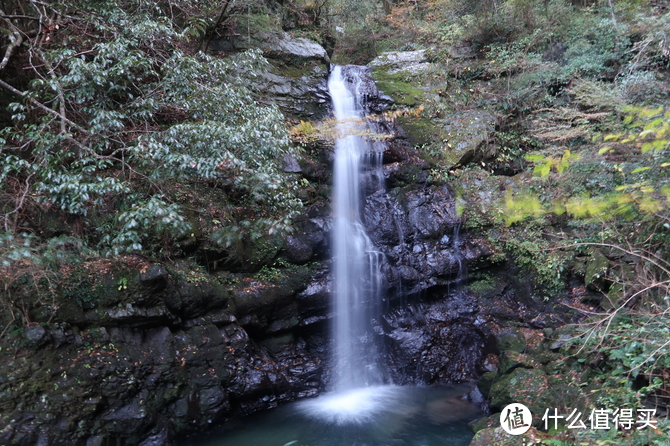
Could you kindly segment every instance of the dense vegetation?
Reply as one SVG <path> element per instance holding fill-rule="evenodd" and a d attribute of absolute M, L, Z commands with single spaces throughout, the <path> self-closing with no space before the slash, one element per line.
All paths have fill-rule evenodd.
<path fill-rule="evenodd" d="M 214 26 L 236 12 L 232 4 L 212 2 L 71 2 L 67 3 L 4 2 L 0 11 L 7 44 L 2 65 L 3 113 L 1 137 L 0 179 L 1 251 L 4 292 L 2 303 L 6 318 L 29 321 L 30 303 L 18 304 L 27 295 L 48 295 L 52 289 L 48 272 L 67 256 L 116 255 L 126 252 L 143 252 L 157 258 L 185 255 L 196 238 L 222 250 L 287 229 L 302 204 L 295 196 L 296 181 L 281 172 L 281 156 L 291 151 L 283 116 L 274 105 L 260 103 L 254 93 L 254 78 L 267 69 L 267 63 L 257 50 L 226 58 L 213 58 L 198 49 L 206 43 Z"/>

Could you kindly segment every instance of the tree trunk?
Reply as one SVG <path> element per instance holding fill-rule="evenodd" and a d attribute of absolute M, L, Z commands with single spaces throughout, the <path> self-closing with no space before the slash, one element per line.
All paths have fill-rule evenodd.
<path fill-rule="evenodd" d="M 382 0 L 384 11 L 385 15 L 391 14 L 391 5 L 389 0 Z"/>

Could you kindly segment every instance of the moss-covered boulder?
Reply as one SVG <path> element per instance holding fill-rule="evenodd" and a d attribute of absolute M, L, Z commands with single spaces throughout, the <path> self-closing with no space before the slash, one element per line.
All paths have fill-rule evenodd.
<path fill-rule="evenodd" d="M 599 250 L 593 250 L 593 251 L 586 265 L 585 278 L 585 283 L 588 288 L 596 291 L 603 290 L 607 285 L 606 275 L 609 270 L 610 262 L 608 258 Z"/>
<path fill-rule="evenodd" d="M 509 372 L 516 368 L 524 368 L 531 369 L 540 367 L 540 363 L 531 357 L 514 351 L 504 351 L 500 357 L 500 361 L 499 370 L 502 375 Z"/>
<path fill-rule="evenodd" d="M 505 330 L 501 330 L 495 334 L 496 346 L 500 351 L 508 351 L 522 353 L 526 350 L 526 341 L 524 336 L 517 329 L 511 328 Z"/>
<path fill-rule="evenodd" d="M 546 373 L 539 369 L 533 369 L 517 368 L 494 383 L 491 389 L 491 409 L 499 411 L 508 404 L 515 403 L 520 403 L 530 407 L 533 413 L 533 406 L 549 389 L 547 377 Z"/>

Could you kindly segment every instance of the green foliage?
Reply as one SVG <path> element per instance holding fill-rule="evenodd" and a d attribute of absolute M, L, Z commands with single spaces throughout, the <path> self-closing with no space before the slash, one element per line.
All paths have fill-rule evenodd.
<path fill-rule="evenodd" d="M 8 195 L 12 184 L 24 185 L 24 199 L 18 209 L 4 208 L 6 229 L 17 227 L 24 206 L 37 205 L 87 217 L 93 208 L 120 206 L 113 221 L 99 226 L 101 246 L 110 253 L 143 249 L 151 238 L 170 236 L 177 239 L 194 230 L 187 222 L 183 205 L 175 201 L 173 190 L 177 182 L 206 182 L 220 189 L 235 205 L 249 209 L 237 228 L 253 235 L 287 230 L 301 204 L 294 194 L 298 187 L 281 173 L 279 161 L 290 148 L 283 117 L 276 107 L 258 103 L 253 90 L 255 76 L 268 68 L 259 51 L 252 51 L 222 60 L 199 53 L 190 55 L 181 50 L 196 29 L 206 28 L 209 19 L 184 14 L 197 8 L 200 14 L 219 10 L 215 2 L 198 3 L 181 0 L 176 17 L 159 2 L 88 3 L 75 10 L 63 10 L 90 24 L 85 32 L 63 33 L 59 40 L 44 50 L 35 47 L 28 50 L 43 63 L 34 69 L 35 77 L 25 95 L 42 104 L 55 103 L 53 114 L 29 101 L 10 105 L 15 125 L 1 130 L 0 186 Z"/>
<path fill-rule="evenodd" d="M 569 167 L 571 160 L 578 160 L 581 156 L 578 154 L 572 154 L 570 150 L 566 150 L 563 155 L 559 158 L 546 157 L 546 156 L 539 154 L 531 154 L 524 157 L 529 161 L 535 163 L 535 167 L 532 174 L 545 178 L 548 176 L 552 169 L 556 171 L 559 175 Z"/>
<path fill-rule="evenodd" d="M 533 227 L 531 217 L 567 213 L 576 218 L 600 221 L 599 232 L 586 234 L 589 240 L 577 241 L 576 246 L 594 246 L 607 251 L 606 266 L 598 271 L 598 280 L 603 282 L 604 295 L 600 312 L 589 311 L 578 329 L 581 335 L 574 340 L 575 345 L 590 355 L 600 352 L 606 359 L 598 365 L 602 378 L 601 390 L 598 394 L 598 403 L 607 407 L 641 407 L 643 399 L 662 406 L 668 394 L 667 378 L 670 367 L 670 322 L 667 317 L 670 306 L 670 264 L 668 260 L 670 186 L 668 182 L 667 169 L 670 165 L 667 156 L 670 114 L 663 108 L 621 107 L 628 114 L 623 120 L 622 131 L 593 138 L 601 144 L 600 157 L 616 157 L 617 163 L 612 163 L 612 170 L 617 174 L 616 182 L 607 188 L 599 187 L 591 189 L 589 195 L 579 194 L 543 203 L 537 193 L 527 190 L 515 196 L 508 192 L 506 220 L 508 224 L 528 218 L 523 227 Z M 583 164 L 571 164 L 572 152 L 566 151 L 560 159 L 538 155 L 529 158 L 536 163 L 535 172 L 547 182 L 551 181 L 549 174 L 552 169 L 563 172 L 557 178 L 573 175 L 572 169 Z M 522 265 L 537 261 L 530 253 L 539 248 L 525 241 L 516 243 L 514 254 Z M 555 260 L 543 259 L 544 264 L 556 264 Z M 611 181 L 600 177 L 599 182 Z M 603 159 L 598 166 L 607 164 Z"/>
<path fill-rule="evenodd" d="M 167 234 L 177 238 L 185 236 L 192 229 L 181 213 L 180 207 L 175 204 L 169 204 L 154 195 L 141 205 L 135 205 L 129 210 L 117 214 L 116 219 L 120 226 L 118 230 L 112 234 L 105 234 L 102 238 L 102 245 L 112 247 L 111 253 L 117 255 L 125 251 L 143 250 L 142 240 L 149 235 L 157 237 Z"/>
<path fill-rule="evenodd" d="M 503 245 L 506 250 L 526 274 L 530 274 L 534 277 L 535 281 L 546 288 L 546 293 L 542 297 L 548 301 L 552 295 L 562 292 L 565 286 L 564 280 L 570 258 L 570 253 L 552 247 L 547 241 L 543 240 L 541 234 L 534 230 L 526 228 L 523 235 L 518 233 L 513 237 L 508 237 L 503 240 Z"/>
<path fill-rule="evenodd" d="M 572 76 L 576 74 L 597 77 L 613 77 L 616 73 L 613 63 L 625 63 L 627 59 L 625 49 L 631 47 L 621 29 L 609 18 L 603 18 L 591 24 L 592 28 L 590 32 L 575 39 L 566 50 L 565 57 L 568 62 L 562 69 L 564 76 Z"/>
<path fill-rule="evenodd" d="M 586 79 L 579 79 L 573 84 L 569 90 L 570 94 L 574 95 L 574 102 L 582 109 L 592 111 L 598 111 L 619 112 L 624 102 L 621 92 L 617 89 L 612 87 L 611 83 Z"/>
<path fill-rule="evenodd" d="M 658 69 L 667 68 L 670 64 L 670 40 L 668 36 L 670 32 L 670 13 L 659 15 L 645 13 L 645 11 L 642 11 L 636 15 L 635 29 L 643 31 L 642 38 L 636 41 L 631 50 L 633 55 L 627 68 L 629 73 L 633 73 L 637 71 L 645 71 L 656 68 Z"/>
<path fill-rule="evenodd" d="M 58 289 L 58 271 L 75 257 L 89 255 L 90 251 L 79 240 L 69 237 L 55 237 L 42 244 L 38 238 L 28 233 L 10 234 L 5 232 L 0 234 L 0 312 L 0 338 L 11 327 L 21 327 L 31 322 L 30 311 L 41 306 L 52 314 L 58 307 L 57 299 Z"/>
<path fill-rule="evenodd" d="M 667 229 L 653 223 L 638 234 L 626 231 L 622 236 L 624 243 L 609 242 L 589 243 L 584 244 L 611 250 L 611 255 L 625 255 L 626 262 L 609 273 L 609 279 L 619 284 L 621 294 L 611 293 L 605 297 L 611 306 L 611 310 L 598 313 L 591 313 L 579 328 L 580 337 L 573 340 L 580 350 L 605 352 L 607 361 L 601 364 L 606 380 L 599 396 L 599 402 L 609 407 L 619 407 L 623 404 L 639 408 L 643 399 L 659 406 L 665 406 L 664 399 L 668 397 L 667 373 L 670 369 L 670 319 L 668 315 L 670 307 L 670 266 L 667 249 Z M 661 235 L 662 240 L 654 241 L 654 235 Z"/>
<path fill-rule="evenodd" d="M 382 2 L 377 0 L 332 0 L 329 4 L 328 16 L 334 29 L 332 33 L 338 37 L 335 51 L 334 62 L 341 63 L 365 64 L 371 60 L 378 54 L 377 45 L 377 37 L 374 31 L 377 26 L 377 21 L 383 14 Z"/>
<path fill-rule="evenodd" d="M 618 79 L 618 86 L 622 96 L 628 103 L 637 104 L 650 104 L 656 102 L 661 99 L 668 96 L 668 91 L 658 79 L 655 73 L 647 71 L 637 71 L 623 76 Z"/>
<path fill-rule="evenodd" d="M 670 113 L 661 107 L 656 109 L 636 108 L 624 108 L 629 114 L 624 120 L 630 131 L 603 136 L 603 141 L 607 144 L 599 150 L 600 155 L 604 155 L 616 149 L 610 143 L 617 143 L 616 151 L 632 145 L 640 150 L 635 164 L 620 164 L 615 166 L 622 176 L 622 184 L 616 187 L 614 191 L 591 196 L 583 195 L 568 197 L 553 203 L 551 207 L 543 206 L 536 195 L 527 193 L 514 197 L 509 192 L 506 205 L 511 212 L 506 221 L 510 224 L 532 215 L 538 216 L 553 212 L 559 214 L 567 212 L 577 218 L 613 219 L 618 218 L 633 220 L 645 215 L 653 215 L 668 209 L 670 202 L 670 186 L 667 179 L 667 170 L 670 166 L 666 153 L 670 137 Z M 534 173 L 546 178 L 553 166 L 562 173 L 569 165 L 569 160 L 576 157 L 567 149 L 560 159 L 551 158 L 540 155 L 531 155 L 529 160 L 537 163 Z"/>
<path fill-rule="evenodd" d="M 284 276 L 281 270 L 275 267 L 263 266 L 259 272 L 254 276 L 261 280 L 270 282 L 275 281 Z"/>

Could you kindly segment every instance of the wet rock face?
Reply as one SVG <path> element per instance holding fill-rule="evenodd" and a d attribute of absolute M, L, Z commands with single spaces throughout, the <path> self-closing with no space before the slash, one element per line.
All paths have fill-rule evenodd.
<path fill-rule="evenodd" d="M 487 347 L 488 334 L 477 319 L 477 309 L 474 296 L 465 292 L 459 292 L 432 303 L 418 303 L 402 306 L 384 316 L 385 337 L 387 352 L 393 367 L 391 368 L 394 382 L 406 384 L 427 384 L 471 381 L 480 376 L 480 360 Z"/>
<path fill-rule="evenodd" d="M 342 74 L 346 80 L 353 83 L 353 77 L 360 77 L 362 81 L 359 85 L 357 93 L 362 97 L 363 103 L 370 113 L 375 112 L 380 112 L 387 109 L 394 101 L 389 96 L 385 95 L 378 90 L 369 67 L 364 67 L 348 65 L 342 68 Z"/>
<path fill-rule="evenodd" d="M 304 264 L 311 261 L 322 261 L 330 258 L 330 231 L 332 223 L 329 213 L 329 209 L 325 206 L 312 206 L 295 222 L 296 230 L 286 237 L 282 254 L 286 256 L 289 261 L 296 264 Z"/>
<path fill-rule="evenodd" d="M 379 191 L 367 197 L 366 201 L 364 223 L 368 232 L 375 245 L 383 251 L 388 261 L 387 275 L 392 294 L 409 295 L 458 279 L 458 275 L 466 269 L 468 264 L 485 262 L 491 251 L 487 243 L 483 241 L 460 235 L 460 218 L 456 215 L 454 196 L 445 188 L 423 187 L 409 190 Z"/>
<path fill-rule="evenodd" d="M 310 65 L 302 68 L 303 72 L 299 77 L 284 76 L 272 73 L 264 73 L 258 78 L 256 87 L 261 91 L 271 96 L 273 101 L 287 114 L 305 119 L 316 119 L 326 117 L 330 107 L 330 99 L 327 89 L 327 83 L 328 71 L 326 65 Z"/>

